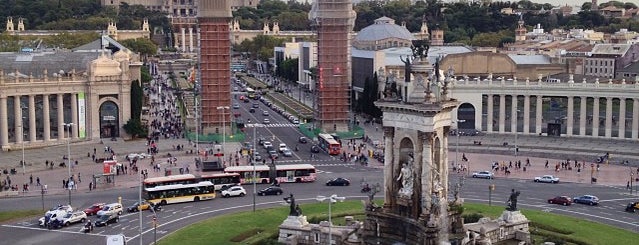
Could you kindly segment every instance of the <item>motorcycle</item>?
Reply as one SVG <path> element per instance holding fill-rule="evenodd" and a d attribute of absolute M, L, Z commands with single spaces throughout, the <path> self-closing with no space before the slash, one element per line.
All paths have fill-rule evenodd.
<path fill-rule="evenodd" d="M 49 230 L 54 229 L 59 229 L 63 227 L 63 225 L 62 221 L 55 219 L 53 220 L 51 220 L 47 225 L 47 227 Z"/>
<path fill-rule="evenodd" d="M 154 211 L 161 211 L 162 209 L 161 205 L 158 203 L 156 204 L 152 204 L 151 207 L 153 210 Z"/>
<path fill-rule="evenodd" d="M 83 233 L 88 233 L 92 232 L 94 228 L 92 223 L 90 222 L 92 221 L 87 221 L 87 222 L 84 227 L 83 231 L 85 232 Z"/>
<path fill-rule="evenodd" d="M 368 186 L 366 186 L 361 189 L 361 193 L 367 193 L 371 191 L 371 188 Z"/>

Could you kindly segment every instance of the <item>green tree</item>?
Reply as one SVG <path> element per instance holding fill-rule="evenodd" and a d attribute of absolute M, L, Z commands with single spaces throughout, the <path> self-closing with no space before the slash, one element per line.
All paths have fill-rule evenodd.
<path fill-rule="evenodd" d="M 127 122 L 123 127 L 126 133 L 130 135 L 134 138 L 143 138 L 147 136 L 148 134 L 148 129 L 142 124 L 140 120 L 136 120 L 132 118 L 127 121 Z"/>
<path fill-rule="evenodd" d="M 158 49 L 157 45 L 152 42 L 151 40 L 144 38 L 138 38 L 136 39 L 130 39 L 119 41 L 121 44 L 128 48 L 132 51 L 147 56 L 156 54 Z"/>
<path fill-rule="evenodd" d="M 143 101 L 144 96 L 142 88 L 139 81 L 138 80 L 134 80 L 131 84 L 131 90 L 130 94 L 131 98 L 131 118 L 136 120 L 140 120 L 141 116 Z"/>

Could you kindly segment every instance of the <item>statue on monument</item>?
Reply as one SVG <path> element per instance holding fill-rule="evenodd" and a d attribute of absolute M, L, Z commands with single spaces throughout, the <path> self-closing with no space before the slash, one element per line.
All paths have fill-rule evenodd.
<path fill-rule="evenodd" d="M 413 39 L 411 48 L 414 60 L 418 58 L 422 59 L 426 57 L 427 57 L 429 48 L 429 42 L 426 40 L 414 40 Z"/>
<path fill-rule="evenodd" d="M 511 211 L 517 211 L 517 200 L 520 193 L 519 191 L 515 191 L 515 189 L 512 189 L 509 199 L 507 202 L 507 206 L 506 210 Z"/>
<path fill-rule="evenodd" d="M 286 202 L 290 204 L 290 209 L 289 216 L 300 216 L 302 213 L 300 208 L 299 205 L 296 204 L 295 199 L 292 193 L 291 193 L 289 197 L 282 198 L 286 201 Z"/>
<path fill-rule="evenodd" d="M 413 176 L 413 162 L 414 160 L 412 156 L 411 156 L 407 162 L 403 164 L 403 165 L 401 169 L 400 174 L 396 180 L 401 181 L 401 185 L 402 187 L 399 191 L 399 195 L 405 197 L 409 198 L 412 196 L 413 192 L 413 181 L 414 183 Z"/>
<path fill-rule="evenodd" d="M 406 57 L 406 59 L 400 56 L 400 60 L 403 62 L 405 67 L 404 66 L 405 71 L 404 75 L 405 81 L 406 84 L 410 83 L 410 79 L 412 72 L 411 63 L 411 59 L 410 57 Z"/>

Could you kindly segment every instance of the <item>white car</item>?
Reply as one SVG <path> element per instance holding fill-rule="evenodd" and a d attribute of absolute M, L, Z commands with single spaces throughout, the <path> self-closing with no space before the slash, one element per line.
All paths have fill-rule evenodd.
<path fill-rule="evenodd" d="M 121 204 L 117 203 L 113 203 L 111 204 L 105 205 L 103 209 L 100 211 L 98 211 L 97 215 L 111 215 L 116 214 L 121 215 L 123 212 L 123 208 Z"/>
<path fill-rule="evenodd" d="M 292 151 L 289 149 L 287 148 L 282 151 L 282 155 L 286 157 L 292 157 Z"/>
<path fill-rule="evenodd" d="M 281 154 L 284 150 L 288 149 L 287 145 L 284 143 L 280 143 L 278 149 L 278 150 Z"/>
<path fill-rule="evenodd" d="M 77 212 L 67 213 L 62 219 L 64 226 L 68 226 L 71 224 L 81 222 L 79 223 L 83 223 L 86 221 L 87 217 L 86 213 L 85 213 L 82 211 L 75 211 Z"/>
<path fill-rule="evenodd" d="M 552 175 L 545 175 L 543 176 L 534 178 L 534 182 L 552 183 L 559 183 L 559 178 Z"/>
<path fill-rule="evenodd" d="M 39 225 L 42 226 L 46 226 L 48 221 L 49 222 L 53 220 L 58 220 L 62 221 L 62 218 L 68 214 L 69 213 L 73 212 L 73 208 L 69 205 L 60 205 L 57 207 L 55 207 L 46 212 L 44 217 L 39 218 Z"/>
<path fill-rule="evenodd" d="M 273 147 L 272 143 L 269 141 L 265 141 L 263 144 L 263 146 L 265 149 L 271 147 Z"/>
<path fill-rule="evenodd" d="M 481 172 L 476 172 L 472 173 L 472 177 L 475 178 L 479 178 L 492 179 L 494 178 L 494 174 L 492 172 L 488 171 L 479 171 Z"/>
<path fill-rule="evenodd" d="M 241 186 L 233 186 L 221 192 L 221 193 L 223 197 L 241 196 L 240 197 L 247 195 L 246 194 L 246 190 Z"/>

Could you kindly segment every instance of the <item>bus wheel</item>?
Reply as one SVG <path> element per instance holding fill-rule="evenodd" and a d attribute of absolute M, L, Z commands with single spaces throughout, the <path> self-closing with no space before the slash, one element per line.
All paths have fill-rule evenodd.
<path fill-rule="evenodd" d="M 167 204 L 166 200 L 163 200 L 159 203 L 162 205 L 166 205 Z"/>
<path fill-rule="evenodd" d="M 267 180 L 264 179 L 260 182 L 263 184 L 267 184 L 268 183 Z"/>
<path fill-rule="evenodd" d="M 197 195 L 194 199 L 195 203 L 196 202 L 200 201 L 200 197 L 198 196 Z"/>
<path fill-rule="evenodd" d="M 299 178 L 297 178 L 295 182 L 297 183 L 301 183 L 303 181 Z"/>

